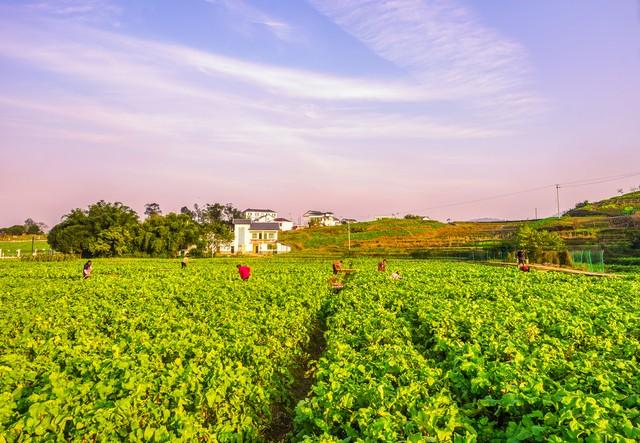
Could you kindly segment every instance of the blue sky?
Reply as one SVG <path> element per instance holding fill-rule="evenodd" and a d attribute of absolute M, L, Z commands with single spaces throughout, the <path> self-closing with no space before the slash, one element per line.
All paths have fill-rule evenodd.
<path fill-rule="evenodd" d="M 191 203 L 232 202 L 240 207 L 267 206 L 295 219 L 307 209 L 332 210 L 339 215 L 364 219 L 378 215 L 418 213 L 438 218 L 470 219 L 479 217 L 526 218 L 555 212 L 554 188 L 462 205 L 453 204 L 557 183 L 640 172 L 639 126 L 640 96 L 640 15 L 638 3 L 632 0 L 538 1 L 404 0 L 389 2 L 366 0 L 253 1 L 247 0 L 124 1 L 106 0 L 28 1 L 0 1 L 0 204 L 0 225 L 16 223 L 29 216 L 53 224 L 67 211 L 101 199 L 122 201 L 141 211 L 145 202 L 158 202 L 166 212 Z M 601 198 L 640 185 L 640 175 L 562 190 L 562 207 L 567 209 L 580 200 Z"/>

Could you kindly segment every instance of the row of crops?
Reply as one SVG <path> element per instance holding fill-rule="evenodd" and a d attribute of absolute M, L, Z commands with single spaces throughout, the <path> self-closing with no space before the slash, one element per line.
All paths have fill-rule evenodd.
<path fill-rule="evenodd" d="M 375 271 L 374 260 L 355 260 L 359 270 L 338 294 L 328 290 L 329 263 L 296 259 L 254 260 L 252 280 L 240 282 L 231 260 L 195 260 L 182 272 L 175 262 L 160 260 L 97 261 L 92 279 L 84 282 L 78 278 L 80 263 L 0 263 L 0 430 L 6 441 L 114 441 L 264 441 L 286 437 L 273 431 L 277 414 L 288 414 L 291 425 L 287 440 L 304 441 L 639 441 L 640 433 L 640 278 L 632 276 L 618 279 L 599 279 L 554 273 L 522 273 L 515 270 L 458 263 L 407 261 L 391 264 L 404 277 L 397 281 Z M 312 362 L 313 383 L 298 403 L 297 379 L 307 366 L 310 339 L 321 326 L 327 344 L 317 362 Z"/>

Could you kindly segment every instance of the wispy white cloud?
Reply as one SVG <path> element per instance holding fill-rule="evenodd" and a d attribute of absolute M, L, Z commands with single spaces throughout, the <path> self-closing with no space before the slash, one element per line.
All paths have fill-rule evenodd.
<path fill-rule="evenodd" d="M 66 20 L 74 20 L 91 23 L 106 21 L 118 16 L 122 11 L 121 7 L 115 4 L 110 0 L 40 0 L 27 3 L 26 8 L 34 12 L 62 18 Z"/>
<path fill-rule="evenodd" d="M 173 44 L 161 43 L 99 31 L 86 29 L 81 30 L 82 38 L 77 38 L 78 27 L 73 31 L 54 27 L 48 30 L 40 30 L 7 23 L 0 31 L 0 54 L 40 64 L 40 68 L 78 76 L 86 75 L 99 81 L 153 84 L 171 90 L 181 88 L 184 93 L 191 91 L 200 95 L 201 90 L 195 91 L 192 83 L 169 78 L 170 85 L 163 82 L 172 74 L 186 70 L 196 71 L 214 77 L 221 77 L 237 82 L 243 87 L 251 86 L 266 92 L 302 99 L 396 101 L 415 101 L 420 99 L 408 85 L 397 82 L 382 83 L 361 78 L 338 77 L 333 75 L 249 62 Z M 55 40 L 51 40 L 51 33 L 58 33 Z M 216 89 L 214 84 L 207 89 Z"/>
<path fill-rule="evenodd" d="M 486 103 L 500 105 L 483 107 L 504 110 L 506 114 L 513 115 L 514 110 L 533 110 L 540 105 L 540 99 L 530 92 L 528 83 L 529 69 L 526 52 L 519 44 L 502 36 L 479 22 L 470 11 L 462 7 L 454 0 L 399 0 L 389 1 L 367 0 L 309 0 L 316 8 L 343 29 L 366 45 L 370 50 L 401 68 L 416 81 L 415 88 L 419 97 L 422 92 L 437 89 L 450 100 L 461 101 L 467 106 L 477 106 Z"/>
<path fill-rule="evenodd" d="M 222 6 L 228 10 L 236 20 L 243 24 L 247 23 L 251 25 L 255 25 L 267 30 L 273 34 L 279 39 L 286 42 L 292 42 L 294 35 L 294 26 L 265 12 L 264 11 L 249 4 L 243 0 L 203 0 L 208 3 Z M 300 30 L 297 30 L 297 37 L 298 39 Z"/>

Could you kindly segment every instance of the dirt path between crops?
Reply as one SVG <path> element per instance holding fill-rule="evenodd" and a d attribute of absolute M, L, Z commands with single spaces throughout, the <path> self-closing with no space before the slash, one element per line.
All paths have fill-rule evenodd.
<path fill-rule="evenodd" d="M 312 328 L 309 342 L 304 351 L 306 359 L 290 370 L 294 380 L 290 390 L 289 401 L 276 403 L 271 406 L 272 422 L 262 435 L 266 442 L 286 442 L 292 435 L 295 413 L 295 408 L 298 402 L 306 398 L 310 395 L 315 376 L 315 364 L 324 352 L 326 348 L 326 342 L 325 333 L 327 329 L 327 315 L 323 306 L 319 311 Z M 334 294 L 344 289 L 349 281 L 355 274 L 356 270 L 350 269 L 345 271 L 341 288 L 333 287 L 330 292 Z"/>
<path fill-rule="evenodd" d="M 571 268 L 564 268 L 556 266 L 552 266 L 536 264 L 529 264 L 530 268 L 539 270 L 544 271 L 550 271 L 567 273 L 583 275 L 587 276 L 604 277 L 615 277 L 613 278 L 621 277 L 621 275 L 617 274 L 594 272 L 585 271 Z M 514 263 L 496 262 L 490 261 L 485 263 L 490 265 L 503 266 L 518 266 Z"/>
<path fill-rule="evenodd" d="M 318 360 L 326 348 L 326 340 L 324 336 L 326 329 L 326 323 L 324 318 L 317 319 L 311 332 L 310 340 L 305 350 L 306 359 L 297 366 L 291 370 L 294 380 L 290 392 L 290 403 L 276 403 L 271 406 L 272 421 L 270 425 L 264 433 L 265 442 L 283 442 L 287 441 L 288 434 L 293 431 L 293 421 L 295 414 L 295 407 L 299 401 L 304 399 L 309 395 L 314 379 L 314 367 L 313 362 Z"/>

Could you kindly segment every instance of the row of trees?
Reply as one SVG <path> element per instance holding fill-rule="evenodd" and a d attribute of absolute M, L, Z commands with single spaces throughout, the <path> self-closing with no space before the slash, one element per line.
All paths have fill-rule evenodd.
<path fill-rule="evenodd" d="M 32 218 L 27 218 L 22 225 L 15 225 L 8 227 L 0 228 L 0 235 L 20 236 L 21 235 L 42 235 L 47 226 L 41 222 L 35 222 Z"/>
<path fill-rule="evenodd" d="M 110 203 L 101 200 L 85 209 L 74 209 L 63 217 L 61 222 L 52 228 L 48 236 L 48 242 L 53 249 L 65 253 L 76 253 L 86 257 L 107 257 L 128 255 L 169 257 L 175 256 L 182 250 L 190 250 L 199 255 L 214 254 L 222 243 L 227 243 L 233 239 L 232 220 L 240 216 L 240 211 L 231 204 L 208 204 L 203 207 L 196 205 L 192 208 L 182 207 L 180 213 L 170 212 L 164 216 L 157 202 L 145 205 L 146 218 L 142 221 L 134 210 L 120 202 Z"/>

